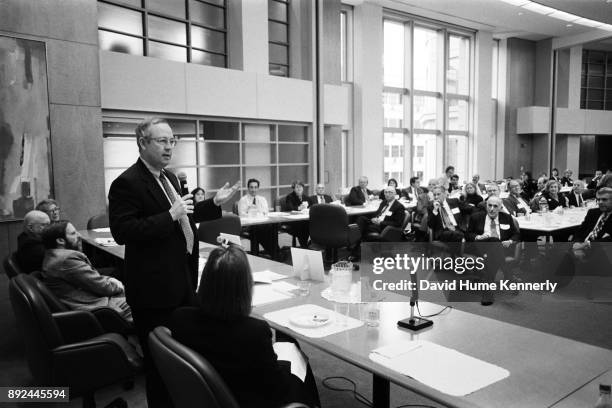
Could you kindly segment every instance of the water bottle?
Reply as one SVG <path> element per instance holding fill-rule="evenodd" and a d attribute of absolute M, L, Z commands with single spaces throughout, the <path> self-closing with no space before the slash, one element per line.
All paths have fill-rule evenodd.
<path fill-rule="evenodd" d="M 539 200 L 539 209 L 541 214 L 544 214 L 548 212 L 548 204 L 546 198 L 542 196 Z"/>
<path fill-rule="evenodd" d="M 594 406 L 594 408 L 612 408 L 611 389 L 611 384 L 604 385 L 606 384 L 599 384 L 599 394 L 600 392 L 599 398 L 597 402 Z"/>

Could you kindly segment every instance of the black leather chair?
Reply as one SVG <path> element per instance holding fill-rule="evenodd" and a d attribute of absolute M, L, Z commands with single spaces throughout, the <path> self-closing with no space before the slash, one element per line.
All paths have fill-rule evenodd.
<path fill-rule="evenodd" d="M 11 253 L 3 260 L 3 265 L 5 272 L 9 279 L 10 279 L 22 273 L 22 271 L 18 263 L 16 258 L 15 253 Z"/>
<path fill-rule="evenodd" d="M 279 207 L 281 211 L 286 212 L 290 211 L 287 205 L 286 200 L 287 195 L 283 195 L 278 197 L 274 201 L 274 206 L 275 210 Z M 291 228 L 290 223 L 285 223 L 280 225 L 279 229 L 279 233 L 286 233 L 292 236 L 292 246 L 297 248 L 297 237 L 291 233 Z"/>
<path fill-rule="evenodd" d="M 214 368 L 204 357 L 173 339 L 168 328 L 160 326 L 153 330 L 149 335 L 149 347 L 154 361 L 171 396 L 175 408 L 239 408 L 238 404 L 220 376 Z M 308 408 L 305 404 L 293 403 L 282 408 Z"/>
<path fill-rule="evenodd" d="M 100 307 L 90 311 L 96 318 L 106 333 L 118 333 L 123 335 L 134 334 L 135 330 L 134 326 L 126 321 L 117 311 L 109 307 Z M 37 290 L 44 300 L 51 313 L 67 312 L 72 310 L 59 300 L 55 295 L 39 278 L 41 273 L 36 271 L 29 275 L 33 278 L 31 281 L 33 288 Z"/>
<path fill-rule="evenodd" d="M 12 279 L 9 284 L 10 299 L 26 350 L 26 359 L 37 386 L 69 386 L 71 397 L 83 396 L 83 408 L 95 408 L 94 392 L 99 389 L 117 383 L 131 383 L 142 365 L 141 358 L 129 344 L 124 337 L 116 333 L 105 333 L 98 321 L 91 313 L 82 311 L 71 311 L 52 314 L 45 301 L 37 290 L 32 276 L 21 274 Z M 126 406 L 125 400 L 117 399 L 108 406 Z"/>
<path fill-rule="evenodd" d="M 337 249 L 345 247 L 353 247 L 360 242 L 361 232 L 356 224 L 349 224 L 347 212 L 342 206 L 326 204 L 314 204 L 310 210 L 310 218 L 309 225 L 311 241 L 315 244 L 319 245 L 325 248 L 327 253 L 327 257 L 333 263 L 337 261 Z"/>
<path fill-rule="evenodd" d="M 99 214 L 90 218 L 87 223 L 87 229 L 89 230 L 99 228 L 105 228 L 109 227 L 110 223 L 109 222 L 109 217 L 107 213 L 103 213 L 105 214 Z"/>
<path fill-rule="evenodd" d="M 236 215 L 228 213 L 224 213 L 222 217 L 218 219 L 209 221 L 201 222 L 198 229 L 198 239 L 201 241 L 216 245 L 218 245 L 217 238 L 221 232 L 239 236 L 241 233 L 241 227 L 240 218 Z"/>

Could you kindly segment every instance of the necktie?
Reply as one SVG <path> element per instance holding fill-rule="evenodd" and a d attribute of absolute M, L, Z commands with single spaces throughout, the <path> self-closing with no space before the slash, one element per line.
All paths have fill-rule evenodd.
<path fill-rule="evenodd" d="M 326 201 L 324 201 L 324 197 L 321 195 L 318 196 L 319 198 L 318 202 L 321 204 L 322 204 Z"/>
<path fill-rule="evenodd" d="M 256 205 L 256 197 L 254 197 L 253 200 L 252 204 L 255 205 Z"/>
<path fill-rule="evenodd" d="M 576 194 L 576 196 L 577 206 L 580 207 L 582 206 L 582 198 L 580 194 Z"/>
<path fill-rule="evenodd" d="M 193 249 L 194 241 L 194 235 L 192 230 L 187 216 L 183 214 L 183 216 L 179 218 L 179 222 L 186 241 L 186 248 L 188 253 L 191 254 Z M 166 193 L 172 204 L 175 202 L 176 198 L 174 190 L 167 179 L 162 172 L 159 177 L 159 178 Z"/>
<path fill-rule="evenodd" d="M 452 229 L 452 227 L 453 225 L 447 212 L 443 205 L 440 208 L 440 213 L 442 218 L 443 224 L 444 229 Z"/>
<path fill-rule="evenodd" d="M 585 241 L 591 241 L 596 240 L 604 225 L 611 213 L 609 212 L 601 217 L 590 234 L 587 237 Z"/>
<path fill-rule="evenodd" d="M 490 223 L 491 237 L 494 238 L 499 238 L 499 235 L 497 231 L 496 221 L 495 218 L 490 218 Z"/>

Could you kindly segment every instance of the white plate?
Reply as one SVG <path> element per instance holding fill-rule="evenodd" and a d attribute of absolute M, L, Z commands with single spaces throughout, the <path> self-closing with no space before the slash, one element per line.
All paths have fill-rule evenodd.
<path fill-rule="evenodd" d="M 290 317 L 289 320 L 290 323 L 298 327 L 305 328 L 317 328 L 328 324 L 331 320 L 329 315 L 325 313 L 308 313 L 304 314 L 298 314 Z"/>

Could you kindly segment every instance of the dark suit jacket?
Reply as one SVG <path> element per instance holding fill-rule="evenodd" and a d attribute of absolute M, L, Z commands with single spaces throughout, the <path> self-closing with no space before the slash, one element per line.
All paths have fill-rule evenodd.
<path fill-rule="evenodd" d="M 393 203 L 388 211 L 391 211 L 391 215 L 387 215 L 379 225 L 381 230 L 388 226 L 397 227 L 401 227 L 403 223 L 405 215 L 405 208 L 398 200 L 394 200 Z M 378 217 L 382 214 L 382 210 L 387 206 L 387 202 L 385 201 L 380 204 L 378 209 L 374 216 L 374 217 Z"/>
<path fill-rule="evenodd" d="M 569 206 L 571 206 L 578 207 L 579 205 L 577 202 L 577 200 L 576 195 L 572 192 L 570 192 L 566 194 L 566 196 L 568 199 Z M 585 199 L 583 194 L 584 193 L 580 194 L 582 198 L 582 202 L 584 203 Z"/>
<path fill-rule="evenodd" d="M 313 195 L 309 197 L 308 196 L 309 207 L 310 207 L 315 204 L 318 204 L 318 197 L 317 195 Z M 324 201 L 326 203 L 330 203 L 333 201 L 331 196 L 326 194 L 323 195 Z"/>
<path fill-rule="evenodd" d="M 560 193 L 557 194 L 558 200 L 556 200 L 550 196 L 547 192 L 545 192 L 541 195 L 546 198 L 548 205 L 548 210 L 551 211 L 555 209 L 560 206 L 565 207 L 567 207 L 567 200 L 564 194 Z"/>
<path fill-rule="evenodd" d="M 526 214 L 528 209 L 524 208 L 520 208 L 519 205 L 519 200 L 514 196 L 510 194 L 507 198 L 503 199 L 502 201 L 507 210 L 512 214 L 510 215 L 516 216 L 517 213 L 521 213 Z M 525 205 L 529 206 L 529 203 L 525 201 Z"/>
<path fill-rule="evenodd" d="M 23 231 L 18 237 L 18 248 L 15 255 L 17 262 L 23 273 L 30 273 L 34 271 L 40 271 L 45 253 L 45 248 L 40 238 L 30 235 Z"/>
<path fill-rule="evenodd" d="M 169 211 L 171 205 L 161 187 L 140 158 L 138 161 L 119 176 L 111 185 L 109 193 L 109 215 L 111 232 L 117 244 L 125 244 L 125 284 L 127 301 L 134 308 L 173 308 L 183 304 L 192 297 L 196 287 L 198 259 L 198 242 L 194 219 L 198 222 L 221 218 L 221 209 L 210 199 L 195 204 L 193 217 L 190 222 L 194 235 L 194 245 L 191 255 L 187 256 L 185 238 L 178 221 L 173 221 Z M 175 175 L 168 171 L 164 171 L 168 179 L 178 193 L 180 191 L 178 181 Z"/>
<path fill-rule="evenodd" d="M 564 177 L 561 178 L 560 182 L 562 186 L 572 186 L 573 184 L 573 180 L 570 178 L 564 176 Z"/>
<path fill-rule="evenodd" d="M 276 407 L 296 397 L 290 395 L 300 381 L 280 365 L 272 346 L 270 327 L 265 321 L 250 317 L 246 317 L 230 322 L 218 320 L 205 315 L 201 310 L 195 307 L 178 308 L 173 315 L 170 326 L 174 338 L 200 354 L 209 361 L 226 383 L 241 408 L 263 408 Z"/>
<path fill-rule="evenodd" d="M 583 242 L 592 231 L 594 228 L 602 212 L 597 208 L 593 208 L 588 210 L 584 220 L 573 237 L 574 242 Z M 612 242 L 612 216 L 609 216 L 602 229 L 594 241 L 597 242 Z M 604 238 L 607 233 L 608 235 Z"/>
<path fill-rule="evenodd" d="M 596 189 L 597 186 L 602 177 L 594 177 L 588 184 L 586 187 L 587 189 L 592 190 Z"/>
<path fill-rule="evenodd" d="M 498 215 L 499 228 L 500 232 L 500 241 L 504 241 L 508 240 L 517 241 L 520 239 L 520 232 L 512 216 L 508 214 L 500 212 Z M 466 235 L 466 239 L 469 241 L 475 241 L 475 237 L 478 235 L 482 235 L 484 231 L 486 217 L 488 217 L 488 214 L 484 212 L 480 212 L 472 215 L 470 218 Z"/>
<path fill-rule="evenodd" d="M 425 192 L 427 191 L 420 187 L 416 188 L 417 192 L 416 197 L 415 197 L 411 187 L 408 187 L 402 190 L 400 196 L 406 198 L 410 200 L 418 199 L 419 196 Z M 410 198 L 409 196 L 410 193 Z"/>
<path fill-rule="evenodd" d="M 304 201 L 310 202 L 309 201 L 307 196 L 303 195 L 301 197 L 298 197 L 296 193 L 292 191 L 292 192 L 287 195 L 286 197 L 286 201 L 287 209 L 293 211 L 297 211 L 302 203 Z"/>
<path fill-rule="evenodd" d="M 457 224 L 456 229 L 460 230 L 464 228 L 464 216 L 469 215 L 469 210 L 466 204 L 455 198 L 447 198 L 446 200 L 452 212 L 455 211 L 455 213 L 449 214 L 449 216 L 453 215 Z M 436 216 L 433 212 L 433 202 L 430 202 L 428 210 L 428 225 L 434 232 L 434 238 L 443 230 L 443 224 L 440 210 Z"/>
<path fill-rule="evenodd" d="M 346 204 L 350 206 L 363 205 L 366 201 L 367 197 L 364 197 L 364 195 L 360 187 L 356 186 L 351 188 L 349 195 L 347 198 L 347 202 Z M 368 195 L 372 195 L 372 190 L 366 189 Z"/>

